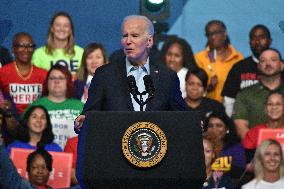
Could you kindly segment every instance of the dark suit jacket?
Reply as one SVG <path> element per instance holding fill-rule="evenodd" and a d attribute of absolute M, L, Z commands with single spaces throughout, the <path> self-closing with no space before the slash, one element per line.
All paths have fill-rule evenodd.
<path fill-rule="evenodd" d="M 125 58 L 123 56 L 120 60 L 115 63 L 108 64 L 101 67 L 97 69 L 94 76 L 89 89 L 88 94 L 88 99 L 84 107 L 82 114 L 84 114 L 88 111 L 92 110 L 103 111 L 134 111 L 130 94 L 128 88 L 128 87 Z M 181 110 L 185 110 L 185 104 L 180 91 L 179 84 L 179 80 L 176 73 L 170 70 L 163 65 L 158 64 L 154 63 L 150 56 L 149 62 L 150 66 L 150 74 L 152 78 L 155 89 L 154 97 L 150 100 L 146 106 L 146 111 L 160 111 Z"/>

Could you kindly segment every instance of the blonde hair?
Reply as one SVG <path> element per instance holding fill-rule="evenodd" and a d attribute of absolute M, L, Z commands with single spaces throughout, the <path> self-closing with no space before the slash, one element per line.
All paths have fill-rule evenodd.
<path fill-rule="evenodd" d="M 51 30 L 53 26 L 55 19 L 60 16 L 66 17 L 69 21 L 70 22 L 71 32 L 68 38 L 68 41 L 66 46 L 64 49 L 64 53 L 73 57 L 75 55 L 74 44 L 74 26 L 71 17 L 68 13 L 64 12 L 59 12 L 55 14 L 54 14 L 49 25 L 48 33 L 48 37 L 45 51 L 46 51 L 47 54 L 52 55 L 55 48 L 54 41 L 54 35 L 52 31 Z"/>
<path fill-rule="evenodd" d="M 284 176 L 284 164 L 282 148 L 279 142 L 275 140 L 271 139 L 269 139 L 264 141 L 257 147 L 254 157 L 255 175 L 255 177 L 257 180 L 258 181 L 262 180 L 264 176 L 263 164 L 262 163 L 263 157 L 268 146 L 273 145 L 271 144 L 277 145 L 281 153 L 280 169 L 279 173 L 280 177 L 283 176 Z"/>

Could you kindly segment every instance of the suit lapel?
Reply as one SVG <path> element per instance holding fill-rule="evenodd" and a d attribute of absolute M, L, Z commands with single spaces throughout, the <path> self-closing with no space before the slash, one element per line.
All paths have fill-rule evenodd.
<path fill-rule="evenodd" d="M 130 93 L 129 94 L 128 85 L 126 69 L 125 57 L 119 62 L 117 62 L 113 64 L 117 64 L 117 68 L 118 80 L 119 81 L 121 82 L 120 85 L 122 89 L 122 94 L 121 98 L 125 99 L 124 101 L 126 102 L 128 109 L 128 111 L 132 111 L 134 110 Z"/>
<path fill-rule="evenodd" d="M 160 83 L 160 70 L 156 63 L 151 59 L 151 56 L 149 60 L 150 68 L 150 73 L 154 87 L 155 87 L 155 94 L 154 98 L 158 98 L 157 97 L 158 86 L 160 86 L 159 81 Z M 150 108 L 152 108 L 155 101 L 154 102 L 152 98 L 148 103 L 147 102 L 146 109 L 148 111 L 152 109 Z"/>

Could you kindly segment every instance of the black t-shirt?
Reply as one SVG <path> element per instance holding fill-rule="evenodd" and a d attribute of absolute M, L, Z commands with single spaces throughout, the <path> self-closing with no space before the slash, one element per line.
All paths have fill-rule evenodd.
<path fill-rule="evenodd" d="M 201 127 L 203 127 L 204 122 L 205 120 L 211 113 L 216 112 L 225 113 L 225 109 L 223 105 L 219 102 L 215 100 L 207 98 L 203 98 L 199 106 L 195 108 L 193 108 L 189 107 L 186 103 L 186 111 L 198 111 L 200 116 L 201 122 Z M 201 128 L 204 130 L 207 128 L 203 128 Z"/>
<path fill-rule="evenodd" d="M 252 57 L 249 57 L 245 59 L 240 61 L 233 66 L 229 73 L 224 85 L 223 90 L 221 94 L 223 96 L 231 97 L 232 98 L 236 98 L 237 93 L 242 89 L 248 87 L 257 83 L 259 79 L 257 75 L 257 63 L 255 62 L 254 61 Z"/>

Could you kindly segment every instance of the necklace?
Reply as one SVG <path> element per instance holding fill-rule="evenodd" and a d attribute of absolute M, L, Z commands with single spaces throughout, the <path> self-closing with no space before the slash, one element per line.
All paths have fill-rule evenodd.
<path fill-rule="evenodd" d="M 27 76 L 23 76 L 20 72 L 16 64 L 16 61 L 15 64 L 16 72 L 19 77 L 24 80 L 28 80 L 31 76 L 33 71 L 33 65 L 31 68 Z"/>

